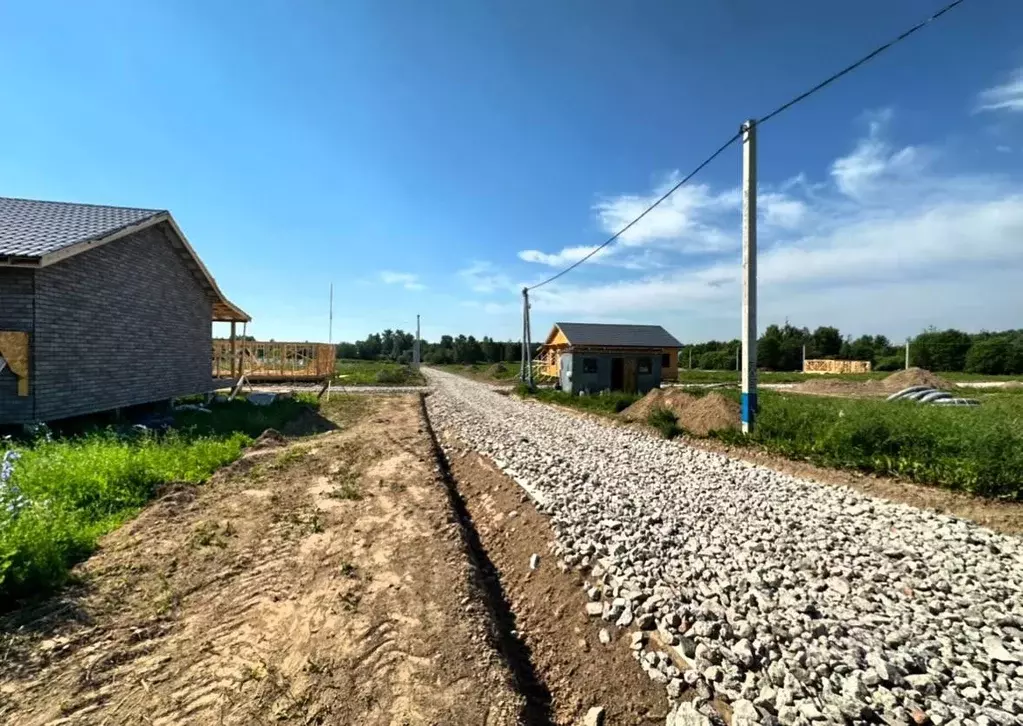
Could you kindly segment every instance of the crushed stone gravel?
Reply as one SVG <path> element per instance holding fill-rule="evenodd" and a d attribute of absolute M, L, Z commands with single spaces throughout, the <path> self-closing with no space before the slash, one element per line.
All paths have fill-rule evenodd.
<path fill-rule="evenodd" d="M 800 479 L 625 427 L 611 426 L 555 408 L 500 395 L 470 380 L 426 369 L 432 392 L 426 400 L 431 420 L 486 457 L 536 496 L 537 506 L 549 516 L 558 539 L 554 553 L 569 566 L 588 570 L 590 583 L 598 589 L 600 617 L 609 622 L 650 628 L 657 635 L 635 654 L 640 666 L 676 700 L 684 686 L 697 694 L 693 705 L 675 704 L 669 723 L 702 724 L 713 697 L 731 703 L 740 722 L 799 726 L 826 723 L 957 726 L 1023 726 L 1023 545 L 1019 538 L 1000 535 L 963 520 Z"/>

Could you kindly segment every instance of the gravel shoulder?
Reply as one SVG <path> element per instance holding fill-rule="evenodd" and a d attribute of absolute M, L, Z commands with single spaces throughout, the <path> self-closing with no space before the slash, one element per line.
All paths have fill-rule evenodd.
<path fill-rule="evenodd" d="M 455 436 L 538 496 L 558 542 L 556 553 L 567 566 L 581 569 L 596 587 L 601 620 L 656 632 L 638 664 L 671 698 L 696 693 L 695 710 L 686 705 L 687 725 L 713 714 L 714 698 L 732 704 L 732 724 L 880 723 L 981 726 L 1023 724 L 1023 547 L 1017 537 L 1002 535 L 968 521 L 869 496 L 849 487 L 828 486 L 687 445 L 660 440 L 638 429 L 607 424 L 493 392 L 469 380 L 427 370 L 434 392 L 427 401 L 434 426 Z"/>

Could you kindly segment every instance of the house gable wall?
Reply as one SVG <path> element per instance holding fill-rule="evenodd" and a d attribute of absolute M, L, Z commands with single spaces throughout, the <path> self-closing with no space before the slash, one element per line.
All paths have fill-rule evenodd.
<path fill-rule="evenodd" d="M 36 271 L 35 287 L 34 388 L 36 396 L 36 420 L 51 420 L 157 401 L 208 390 L 211 383 L 211 326 L 212 304 L 203 288 L 164 235 L 160 224 Z"/>

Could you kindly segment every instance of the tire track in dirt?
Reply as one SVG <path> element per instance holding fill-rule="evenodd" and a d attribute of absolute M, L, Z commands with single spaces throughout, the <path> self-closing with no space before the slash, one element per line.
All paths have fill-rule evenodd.
<path fill-rule="evenodd" d="M 522 701 L 500 656 L 487 646 L 489 625 L 475 596 L 458 529 L 432 465 L 431 441 L 424 435 L 417 397 L 374 400 L 362 420 L 345 430 L 253 450 L 201 488 L 168 496 L 104 539 L 101 550 L 76 570 L 88 585 L 32 612 L 17 613 L 0 621 L 9 652 L 0 643 L 0 722 L 20 725 L 122 723 L 168 726 L 180 724 L 483 724 L 495 726 L 517 723 Z M 16 625 L 41 618 L 46 621 L 21 632 Z"/>

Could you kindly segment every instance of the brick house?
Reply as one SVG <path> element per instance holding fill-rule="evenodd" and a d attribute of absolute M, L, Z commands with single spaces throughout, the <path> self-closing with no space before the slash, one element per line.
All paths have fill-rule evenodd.
<path fill-rule="evenodd" d="M 53 420 L 174 398 L 211 389 L 212 322 L 244 322 L 250 317 L 227 300 L 167 211 L 0 198 L 0 425 Z"/>

